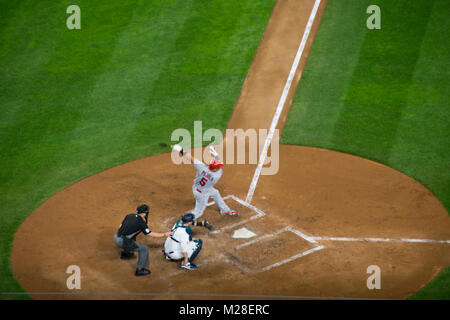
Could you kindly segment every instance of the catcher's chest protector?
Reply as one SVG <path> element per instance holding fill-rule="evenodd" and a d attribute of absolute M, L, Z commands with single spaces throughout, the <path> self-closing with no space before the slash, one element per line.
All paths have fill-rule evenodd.
<path fill-rule="evenodd" d="M 173 235 L 172 237 L 176 240 L 176 230 L 180 228 L 184 229 L 184 230 L 189 236 L 189 241 L 192 241 L 192 230 L 189 226 L 185 226 L 181 220 L 179 221 L 178 221 L 172 229 Z"/>

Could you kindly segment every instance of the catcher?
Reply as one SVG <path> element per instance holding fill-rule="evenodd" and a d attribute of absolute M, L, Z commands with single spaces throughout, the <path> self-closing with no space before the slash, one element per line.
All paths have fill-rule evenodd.
<path fill-rule="evenodd" d="M 163 253 L 168 261 L 182 260 L 181 268 L 189 270 L 194 270 L 198 268 L 193 262 L 202 248 L 202 240 L 192 240 L 192 231 L 191 226 L 195 225 L 210 228 L 210 224 L 205 220 L 201 222 L 194 222 L 195 217 L 191 212 L 182 216 L 182 218 L 175 223 L 172 229 L 172 235 L 166 238 Z"/>
<path fill-rule="evenodd" d="M 184 156 L 193 164 L 197 171 L 193 186 L 192 191 L 196 200 L 195 208 L 192 212 L 197 219 L 202 216 L 207 205 L 209 199 L 211 196 L 219 208 L 221 215 L 229 215 L 233 216 L 237 214 L 235 210 L 231 210 L 225 203 L 218 190 L 212 187 L 218 182 L 222 175 L 223 162 L 219 160 L 218 153 L 211 145 L 210 150 L 211 155 L 215 158 L 210 161 L 209 165 L 207 165 L 195 158 L 190 154 L 184 151 L 180 145 L 177 144 L 173 146 L 173 151 L 178 152 L 183 156 Z"/>

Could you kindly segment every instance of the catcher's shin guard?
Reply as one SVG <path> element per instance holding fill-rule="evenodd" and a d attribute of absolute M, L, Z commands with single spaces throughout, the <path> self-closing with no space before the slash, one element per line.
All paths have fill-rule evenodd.
<path fill-rule="evenodd" d="M 202 247 L 202 240 L 200 239 L 198 240 L 193 240 L 197 243 L 197 247 L 189 259 L 189 262 L 192 262 L 197 256 L 200 251 L 201 251 Z"/>

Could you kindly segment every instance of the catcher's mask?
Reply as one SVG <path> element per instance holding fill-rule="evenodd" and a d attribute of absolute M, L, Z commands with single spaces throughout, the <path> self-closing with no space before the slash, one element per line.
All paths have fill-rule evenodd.
<path fill-rule="evenodd" d="M 188 223 L 194 221 L 195 217 L 194 214 L 190 213 L 188 213 L 182 216 L 182 220 L 184 223 Z"/>
<path fill-rule="evenodd" d="M 149 209 L 150 209 L 148 205 L 144 204 L 140 205 L 136 208 L 137 214 L 141 214 L 145 213 L 145 221 L 148 222 Z"/>
<path fill-rule="evenodd" d="M 212 170 L 219 169 L 223 167 L 223 162 L 219 160 L 215 159 L 212 159 L 209 164 L 209 169 Z"/>

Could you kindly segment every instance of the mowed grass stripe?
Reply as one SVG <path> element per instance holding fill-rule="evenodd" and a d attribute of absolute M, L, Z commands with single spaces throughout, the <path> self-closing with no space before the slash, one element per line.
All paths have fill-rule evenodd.
<path fill-rule="evenodd" d="M 0 79 L 1 83 L 0 90 L 0 101 L 1 105 L 0 112 L 0 129 L 5 128 L 14 117 L 24 106 L 25 93 L 29 91 L 36 83 L 43 65 L 49 60 L 56 41 L 60 38 L 61 32 L 55 32 L 50 38 L 48 34 L 56 25 L 57 20 L 60 15 L 56 10 L 50 10 L 44 9 L 38 13 L 33 14 L 32 10 L 29 10 L 31 1 L 2 1 L 0 4 L 1 23 L 0 34 L 0 61 L 2 62 L 0 70 Z M 18 90 L 24 94 L 18 95 Z M 45 23 L 37 23 L 40 21 L 45 21 Z"/>
<path fill-rule="evenodd" d="M 95 173 L 104 168 L 162 151 L 158 146 L 158 142 L 167 140 L 170 128 L 157 128 L 161 125 L 156 118 L 146 117 L 150 110 L 159 109 L 158 105 L 149 103 L 149 91 L 164 70 L 165 57 L 171 54 L 171 49 L 183 22 L 189 15 L 191 3 L 187 1 L 172 1 L 163 5 L 148 6 L 148 3 L 136 4 L 133 17 L 128 25 L 121 31 L 115 44 L 114 50 L 106 68 L 98 77 L 92 91 L 85 102 L 87 106 L 84 111 L 79 125 L 72 133 L 70 149 L 81 154 L 87 151 L 97 156 L 95 160 L 74 166 L 81 176 L 89 172 Z M 142 124 L 150 133 L 138 137 L 137 129 Z"/>
<path fill-rule="evenodd" d="M 81 31 L 71 31 L 67 30 L 64 23 L 60 28 L 66 33 L 61 36 L 50 57 L 37 71 L 32 85 L 22 91 L 16 93 L 24 102 L 20 111 L 20 117 L 16 117 L 15 121 L 7 123 L 1 130 L 2 139 L 1 150 L 3 155 L 19 172 L 8 171 L 7 181 L 12 179 L 15 184 L 26 184 L 27 181 L 18 180 L 18 173 L 28 170 L 34 173 L 39 169 L 45 171 L 50 168 L 41 168 L 49 162 L 42 161 L 42 157 L 49 159 L 50 153 L 62 151 L 58 147 L 66 145 L 71 132 L 78 126 L 78 120 L 85 109 L 92 108 L 85 102 L 96 81 L 97 72 L 87 72 L 83 70 L 84 66 L 81 61 L 89 62 L 84 59 L 78 59 L 84 49 L 98 61 L 97 65 L 106 65 L 113 50 L 105 50 L 97 55 L 88 49 L 92 38 L 84 39 Z M 60 14 L 54 15 L 64 8 L 56 7 L 49 18 L 48 29 L 41 31 L 49 36 L 53 36 L 53 31 L 57 26 L 57 22 L 61 20 Z M 129 6 L 127 12 L 123 6 L 115 9 L 122 11 L 122 23 L 127 24 L 135 7 Z M 92 7 L 92 11 L 102 11 L 103 6 Z M 61 70 L 53 66 L 60 63 L 65 66 Z M 90 21 L 90 17 L 86 13 L 83 20 Z M 96 21 L 97 25 L 103 25 L 105 21 Z M 114 46 L 115 38 L 112 37 L 111 48 Z M 25 179 L 34 179 L 29 174 Z M 37 25 L 43 17 L 35 22 Z M 28 155 L 25 159 L 22 154 Z M 8 82 L 8 77 L 3 81 Z"/>
<path fill-rule="evenodd" d="M 281 139 L 282 144 L 299 144 L 309 146 L 320 146 L 332 149 L 336 147 L 331 141 L 335 124 L 343 107 L 347 88 L 352 78 L 353 71 L 357 63 L 357 57 L 364 40 L 366 30 L 364 13 L 367 6 L 367 1 L 355 1 L 350 5 L 342 6 L 340 1 L 329 1 L 327 6 L 310 55 L 296 94 L 294 101 L 285 125 Z"/>
<path fill-rule="evenodd" d="M 379 6 L 384 8 L 382 19 L 382 29 L 367 32 L 362 48 L 359 53 L 358 64 L 355 69 L 344 100 L 344 106 L 334 127 L 333 144 L 346 147 L 346 152 L 362 155 L 375 161 L 386 162 L 397 133 L 397 129 L 405 107 L 408 92 L 420 52 L 421 45 L 427 26 L 432 6 L 430 0 L 410 1 L 406 0 L 396 1 L 394 5 L 389 1 L 375 1 Z"/>
<path fill-rule="evenodd" d="M 193 120 L 201 120 L 204 129 L 210 128 L 225 129 L 259 41 L 262 35 L 262 31 L 259 26 L 264 25 L 268 19 L 269 15 L 261 15 L 261 12 L 270 12 L 275 1 L 249 2 L 233 2 L 204 0 L 193 2 L 189 16 L 178 33 L 175 41 L 163 64 L 164 68 L 148 93 L 148 103 L 149 107 L 142 115 L 143 119 L 134 134 L 134 139 L 140 140 L 159 135 L 163 142 L 170 138 L 170 133 L 177 128 L 187 128 L 193 136 Z M 153 119 L 157 124 L 157 131 L 147 126 L 145 119 Z"/>

